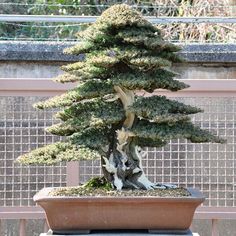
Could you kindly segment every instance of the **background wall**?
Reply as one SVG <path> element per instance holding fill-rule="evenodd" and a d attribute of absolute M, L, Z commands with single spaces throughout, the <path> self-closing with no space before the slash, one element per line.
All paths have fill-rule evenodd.
<path fill-rule="evenodd" d="M 170 182 L 185 186 L 199 187 L 205 194 L 207 198 L 205 205 L 210 206 L 236 206 L 236 193 L 235 189 L 236 175 L 234 152 L 236 137 L 235 117 L 236 113 L 236 97 L 213 97 L 209 94 L 205 97 L 183 97 L 178 99 L 186 103 L 199 106 L 205 109 L 205 113 L 193 116 L 193 122 L 228 139 L 228 145 L 206 144 L 192 144 L 182 140 L 173 140 L 164 149 L 148 149 L 148 157 L 143 161 L 149 178 L 158 182 Z M 0 206 L 6 206 L 33 205 L 32 198 L 35 192 L 45 186 L 62 186 L 66 184 L 66 178 L 65 163 L 52 167 L 23 167 L 13 162 L 20 154 L 39 146 L 56 141 L 58 137 L 49 135 L 44 132 L 44 127 L 56 122 L 52 119 L 53 111 L 37 111 L 32 108 L 33 103 L 44 98 L 36 96 L 0 96 Z M 0 42 L 0 86 L 4 78 L 16 78 L 20 80 L 24 78 L 32 78 L 38 80 L 45 78 L 52 78 L 61 73 L 59 66 L 81 58 L 66 56 L 62 54 L 62 49 L 69 46 L 73 43 L 54 43 Z M 185 46 L 181 54 L 189 62 L 182 65 L 174 65 L 174 69 L 181 74 L 181 79 L 212 80 L 218 80 L 225 79 L 229 80 L 236 79 L 236 45 L 221 45 L 191 45 Z M 100 174 L 99 161 L 89 162 L 82 161 L 80 165 L 80 181 L 84 182 L 91 176 Z M 2 221 L 1 235 L 14 236 L 18 234 L 17 228 L 18 221 L 14 220 Z M 210 221 L 204 220 L 194 220 L 193 230 L 198 232 L 203 236 L 210 236 Z M 220 235 L 232 236 L 236 230 L 235 221 L 221 221 L 220 226 Z M 31 220 L 28 225 L 28 236 L 39 235 L 43 230 L 43 222 Z"/>

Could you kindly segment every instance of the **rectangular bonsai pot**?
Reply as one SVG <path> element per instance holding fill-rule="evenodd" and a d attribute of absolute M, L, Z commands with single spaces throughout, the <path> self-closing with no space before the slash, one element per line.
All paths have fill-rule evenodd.
<path fill-rule="evenodd" d="M 191 224 L 195 210 L 204 200 L 203 194 L 195 189 L 188 189 L 192 196 L 184 197 L 111 197 L 74 197 L 52 196 L 47 195 L 53 188 L 44 188 L 34 196 L 34 201 L 45 210 L 49 228 L 55 233 L 76 233 L 93 230 L 112 230 L 133 229 L 131 230 L 146 229 L 151 231 L 184 232 L 188 230 Z"/>

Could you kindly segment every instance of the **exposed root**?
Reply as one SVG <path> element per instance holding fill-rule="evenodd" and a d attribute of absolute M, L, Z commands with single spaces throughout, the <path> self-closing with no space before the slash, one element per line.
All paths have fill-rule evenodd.
<path fill-rule="evenodd" d="M 113 185 L 117 190 L 121 190 L 123 186 L 123 182 L 122 179 L 119 178 L 117 173 L 119 168 L 115 167 L 115 163 L 113 162 L 113 158 L 110 158 L 110 162 L 106 157 L 103 157 L 103 158 L 105 162 L 106 163 L 102 166 L 107 170 L 108 173 L 112 174 L 114 179 L 112 185 L 113 183 Z"/>
<path fill-rule="evenodd" d="M 168 184 L 157 184 L 150 181 L 148 179 L 144 173 L 142 166 L 142 158 L 143 158 L 147 155 L 147 151 L 143 151 L 139 146 L 137 146 L 135 147 L 136 155 L 137 159 L 138 157 L 139 163 L 139 169 L 142 173 L 142 175 L 138 178 L 138 182 L 139 182 L 144 185 L 147 190 L 154 189 L 166 189 L 177 188 L 177 186 L 176 185 Z M 138 171 L 136 169 L 132 171 Z"/>
<path fill-rule="evenodd" d="M 132 157 L 134 161 L 131 165 L 127 165 L 127 163 L 131 163 L 130 157 L 126 152 L 124 148 L 126 144 L 125 138 L 123 139 L 124 143 L 118 145 L 117 150 L 120 154 L 115 158 L 112 153 L 109 158 L 103 157 L 104 162 L 105 164 L 103 166 L 110 175 L 111 173 L 113 187 L 118 190 L 122 190 L 122 188 L 137 189 L 153 190 L 154 189 L 173 189 L 178 187 L 176 185 L 168 184 L 157 184 L 152 182 L 148 179 L 144 173 L 142 165 L 142 157 L 145 157 L 147 153 L 137 146 L 134 147 L 135 153 Z"/>

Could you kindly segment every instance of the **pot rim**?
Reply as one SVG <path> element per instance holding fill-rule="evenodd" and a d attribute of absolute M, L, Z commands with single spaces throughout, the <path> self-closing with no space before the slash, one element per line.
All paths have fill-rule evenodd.
<path fill-rule="evenodd" d="M 84 197 L 76 196 L 51 196 L 47 195 L 54 189 L 56 189 L 59 187 L 46 187 L 48 188 L 44 188 L 37 193 L 33 198 L 35 202 L 56 201 L 56 200 L 65 202 L 70 201 L 94 201 L 95 199 L 100 202 L 105 200 L 111 202 L 117 202 L 122 200 L 129 201 L 144 201 L 142 200 L 149 201 L 167 201 L 171 202 L 174 201 L 174 202 L 178 201 L 182 202 L 183 201 L 188 202 L 189 201 L 203 202 L 205 199 L 204 195 L 197 189 L 193 188 L 187 188 L 187 189 L 191 194 L 190 196 L 174 197 L 169 197 L 147 196 L 82 196 Z"/>

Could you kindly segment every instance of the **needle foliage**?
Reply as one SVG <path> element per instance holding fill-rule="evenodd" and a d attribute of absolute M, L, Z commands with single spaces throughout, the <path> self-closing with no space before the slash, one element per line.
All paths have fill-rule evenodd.
<path fill-rule="evenodd" d="M 66 137 L 65 141 L 42 147 L 20 157 L 19 162 L 28 164 L 41 163 L 51 164 L 62 161 L 89 159 L 100 157 L 106 152 L 117 130 L 121 128 L 125 119 L 127 112 L 134 114 L 134 122 L 131 128 L 127 128 L 131 135 L 132 140 L 138 145 L 143 146 L 162 147 L 172 138 L 185 138 L 193 142 L 212 142 L 223 143 L 224 140 L 192 124 L 189 115 L 201 112 L 200 109 L 160 96 L 142 97 L 136 96 L 132 104 L 125 108 L 118 97 L 115 89 L 116 85 L 125 90 L 152 92 L 157 89 L 166 89 L 174 92 L 188 87 L 188 85 L 176 79 L 177 74 L 169 69 L 173 63 L 182 61 L 176 54 L 181 48 L 164 40 L 159 29 L 144 18 L 141 14 L 124 4 L 119 4 L 111 7 L 100 16 L 95 23 L 84 31 L 78 34 L 81 42 L 64 52 L 75 55 L 84 54 L 84 60 L 61 67 L 66 72 L 54 80 L 62 83 L 75 82 L 75 87 L 63 94 L 38 103 L 34 106 L 40 109 L 58 108 L 62 109 L 55 115 L 62 122 L 46 129 L 50 133 Z"/>

